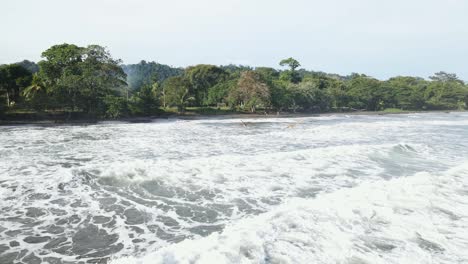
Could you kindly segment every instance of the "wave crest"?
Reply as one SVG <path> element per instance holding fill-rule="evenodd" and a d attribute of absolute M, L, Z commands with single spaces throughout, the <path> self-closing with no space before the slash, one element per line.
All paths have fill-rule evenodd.
<path fill-rule="evenodd" d="M 463 187 L 468 185 L 468 179 L 464 176 L 468 171 L 468 161 L 440 175 L 421 173 L 409 177 L 363 184 L 355 188 L 339 190 L 333 193 L 320 195 L 315 199 L 293 198 L 273 211 L 251 218 L 242 220 L 220 232 L 201 239 L 189 240 L 160 249 L 141 258 L 130 257 L 113 260 L 112 264 L 131 263 L 316 263 L 456 263 L 468 260 L 466 249 L 468 233 L 466 229 L 468 216 L 468 205 L 465 201 L 467 194 Z M 433 209 L 437 207 L 458 216 L 457 219 Z"/>

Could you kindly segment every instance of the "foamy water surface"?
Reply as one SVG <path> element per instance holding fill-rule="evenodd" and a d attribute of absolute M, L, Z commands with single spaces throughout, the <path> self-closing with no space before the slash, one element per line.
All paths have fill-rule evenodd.
<path fill-rule="evenodd" d="M 468 263 L 468 113 L 431 113 L 377 116 L 348 116 L 344 115 L 294 118 L 174 120 L 155 120 L 150 123 L 135 124 L 112 122 L 86 126 L 0 126 L 0 263 L 157 263 L 347 263 L 351 264 L 380 263 Z"/>

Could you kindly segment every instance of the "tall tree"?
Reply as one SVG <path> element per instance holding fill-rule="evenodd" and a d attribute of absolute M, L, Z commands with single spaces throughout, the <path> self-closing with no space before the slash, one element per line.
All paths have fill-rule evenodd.
<path fill-rule="evenodd" d="M 218 83 L 224 81 L 227 76 L 227 72 L 221 68 L 213 65 L 206 65 L 202 64 L 200 65 L 192 66 L 187 68 L 185 74 L 187 78 L 190 82 L 195 98 L 195 104 L 198 106 L 205 105 L 207 104 L 208 94 L 209 89 L 214 86 Z"/>
<path fill-rule="evenodd" d="M 22 93 L 25 99 L 29 106 L 38 111 L 42 111 L 47 108 L 47 106 L 52 104 L 53 98 L 48 96 L 46 86 L 44 82 L 38 73 L 34 73 L 32 80 L 31 85 L 25 88 Z"/>
<path fill-rule="evenodd" d="M 291 57 L 290 58 L 284 59 L 279 62 L 280 66 L 289 66 L 291 71 L 295 71 L 297 68 L 301 66 L 299 62 L 295 59 Z"/>
<path fill-rule="evenodd" d="M 429 78 L 433 80 L 427 87 L 425 91 L 425 97 L 427 104 L 428 108 L 433 109 L 462 109 L 466 108 L 466 104 L 468 95 L 468 90 L 463 81 L 459 80 L 456 74 L 451 74 L 443 72 L 439 72 Z"/>
<path fill-rule="evenodd" d="M 164 88 L 166 100 L 168 105 L 176 106 L 179 112 L 184 113 L 186 107 L 189 102 L 194 100 L 193 96 L 190 89 L 191 86 L 189 81 L 185 77 L 181 76 L 171 77 L 167 79 L 164 83 Z"/>
<path fill-rule="evenodd" d="M 52 97 L 56 103 L 55 107 L 70 111 L 80 110 L 95 116 L 104 111 L 104 98 L 111 93 L 116 93 L 115 89 L 125 85 L 125 74 L 120 66 L 120 60 L 113 59 L 108 51 L 103 47 L 96 45 L 91 45 L 87 47 L 81 47 L 71 44 L 63 44 L 53 46 L 42 53 L 43 61 L 39 62 L 40 70 L 38 74 L 44 85 L 47 89 L 47 93 Z"/>
<path fill-rule="evenodd" d="M 426 108 L 426 104 L 424 96 L 424 93 L 428 85 L 430 83 L 422 78 L 406 76 L 400 76 L 391 78 L 382 85 L 393 94 L 394 100 L 397 108 L 414 110 Z"/>
<path fill-rule="evenodd" d="M 8 108 L 14 104 L 19 101 L 22 90 L 23 89 L 30 85 L 32 78 L 32 73 L 20 65 L 18 64 L 0 65 L 0 93 L 3 93 L 5 97 L 5 103 Z"/>
<path fill-rule="evenodd" d="M 463 84 L 463 81 L 460 80 L 457 75 L 453 73 L 449 73 L 442 71 L 435 73 L 434 75 L 429 77 L 429 79 L 430 79 L 437 82 L 456 82 L 462 84 Z"/>
<path fill-rule="evenodd" d="M 104 105 L 103 101 L 106 95 L 113 94 L 121 92 L 123 87 L 127 85 L 125 81 L 126 76 L 123 70 L 120 66 L 121 61 L 112 58 L 112 57 L 108 50 L 98 45 L 90 45 L 83 49 L 83 60 L 80 64 L 81 71 L 80 82 L 82 87 L 80 92 L 81 98 L 80 106 L 82 107 L 84 111 L 90 114 L 95 115 L 102 113 Z"/>
<path fill-rule="evenodd" d="M 148 84 L 142 86 L 131 98 L 131 106 L 133 114 L 142 115 L 151 115 L 157 112 L 159 105 L 159 98 L 158 94 L 159 86 L 157 82 L 152 85 Z"/>
<path fill-rule="evenodd" d="M 320 88 L 320 82 L 308 81 L 306 82 L 302 82 L 298 84 L 290 84 L 289 89 L 291 94 L 292 104 L 291 106 L 293 110 L 314 111 L 314 112 L 327 111 L 330 107 L 330 102 L 331 100 L 329 94 L 327 94 L 325 90 Z"/>
<path fill-rule="evenodd" d="M 290 58 L 284 59 L 280 61 L 279 65 L 282 66 L 288 66 L 289 68 L 290 69 L 282 73 L 282 79 L 287 80 L 288 80 L 293 83 L 299 83 L 301 80 L 300 76 L 296 70 L 297 68 L 301 66 L 299 62 L 295 59 L 291 57 Z"/>
<path fill-rule="evenodd" d="M 261 80 L 260 75 L 253 71 L 247 71 L 242 73 L 236 88 L 231 91 L 230 98 L 231 104 L 239 105 L 243 108 L 249 109 L 252 113 L 259 107 L 266 107 L 270 105 L 270 100 L 271 96 L 270 91 L 268 85 Z"/>
<path fill-rule="evenodd" d="M 384 102 L 380 92 L 381 90 L 381 83 L 379 80 L 363 75 L 354 75 L 352 79 L 349 82 L 348 95 L 352 98 L 349 104 L 350 107 L 367 110 L 374 111 L 382 110 L 384 107 Z"/>
<path fill-rule="evenodd" d="M 72 111 L 76 109 L 77 100 L 79 96 L 80 80 L 81 70 L 79 65 L 83 60 L 83 48 L 77 46 L 72 44 L 61 44 L 59 45 L 54 45 L 42 53 L 43 60 L 38 63 L 40 68 L 39 75 L 47 88 L 49 94 L 54 98 L 57 105 L 52 106 L 64 109 L 68 108 Z"/>

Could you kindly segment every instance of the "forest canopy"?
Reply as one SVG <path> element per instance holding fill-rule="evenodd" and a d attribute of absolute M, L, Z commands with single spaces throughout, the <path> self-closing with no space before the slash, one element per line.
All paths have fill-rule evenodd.
<path fill-rule="evenodd" d="M 302 69 L 299 61 L 293 58 L 286 58 L 278 62 L 279 69 L 267 67 L 253 67 L 238 65 L 219 66 L 203 64 L 182 68 L 177 68 L 153 62 L 142 61 L 137 64 L 123 65 L 121 61 L 113 58 L 107 49 L 98 45 L 91 45 L 83 47 L 71 44 L 60 44 L 51 47 L 42 53 L 42 60 L 37 63 L 25 60 L 21 62 L 0 66 L 0 116 L 15 111 L 29 111 L 38 113 L 55 112 L 67 113 L 70 118 L 76 113 L 95 118 L 114 118 L 126 116 L 152 116 L 174 109 L 183 113 L 188 107 L 201 108 L 225 109 L 241 112 L 315 112 L 368 111 L 380 111 L 388 109 L 411 110 L 466 110 L 468 103 L 468 85 L 454 74 L 441 71 L 426 79 L 412 76 L 396 76 L 384 81 L 366 75 L 354 73 L 348 76 L 313 71 Z"/>

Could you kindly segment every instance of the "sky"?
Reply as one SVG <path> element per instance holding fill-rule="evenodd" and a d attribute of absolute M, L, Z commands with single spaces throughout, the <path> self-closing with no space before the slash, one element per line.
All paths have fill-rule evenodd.
<path fill-rule="evenodd" d="M 72 43 L 82 46 L 93 44 L 106 46 L 114 57 L 122 59 L 124 63 L 136 63 L 143 60 L 183 67 L 198 64 L 239 64 L 280 68 L 278 63 L 282 58 L 293 57 L 301 63 L 302 68 L 346 75 L 354 72 L 367 74 L 380 79 L 401 75 L 427 77 L 440 70 L 456 73 L 464 80 L 468 80 L 468 0 L 231 0 L 22 0 L 5 0 L 0 2 L 0 64 L 16 62 L 25 59 L 38 61 L 42 51 L 55 44 Z"/>

